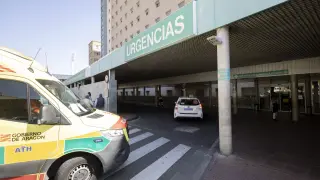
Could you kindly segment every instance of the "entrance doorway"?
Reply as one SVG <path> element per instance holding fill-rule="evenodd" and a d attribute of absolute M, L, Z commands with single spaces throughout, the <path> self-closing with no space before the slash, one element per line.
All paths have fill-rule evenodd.
<path fill-rule="evenodd" d="M 273 100 L 276 100 L 278 102 L 279 106 L 279 110 L 283 112 L 287 112 L 291 111 L 291 95 L 290 86 L 287 84 L 283 84 L 285 85 L 279 85 L 272 87 L 271 88 L 271 104 Z"/>
<path fill-rule="evenodd" d="M 319 93 L 320 95 L 319 90 L 319 85 L 320 85 L 319 81 L 312 81 L 312 99 L 313 113 L 318 114 L 320 114 L 320 102 Z"/>

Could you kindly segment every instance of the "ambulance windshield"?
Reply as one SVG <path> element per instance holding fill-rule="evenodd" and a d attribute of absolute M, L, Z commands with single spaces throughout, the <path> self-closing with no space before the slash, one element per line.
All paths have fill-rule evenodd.
<path fill-rule="evenodd" d="M 81 116 L 92 113 L 94 110 L 90 103 L 88 103 L 84 100 L 82 100 L 77 96 L 66 86 L 60 82 L 56 81 L 47 80 L 43 80 L 37 79 L 38 82 L 42 85 L 51 93 L 56 97 L 65 105 L 76 114 L 76 115 Z"/>

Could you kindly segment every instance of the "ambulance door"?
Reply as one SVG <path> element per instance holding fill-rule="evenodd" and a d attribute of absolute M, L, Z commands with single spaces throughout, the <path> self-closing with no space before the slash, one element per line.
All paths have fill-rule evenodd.
<path fill-rule="evenodd" d="M 44 107 L 51 107 L 52 110 L 56 110 L 56 106 L 52 105 L 56 103 L 49 100 L 42 94 L 35 90 L 36 85 L 33 84 L 26 79 L 16 77 L 13 79 L 0 79 L 0 129 L 0 178 L 10 177 L 25 176 L 31 179 L 37 179 L 36 175 L 42 169 L 42 165 L 47 161 L 53 160 L 62 154 L 62 148 L 59 144 L 58 133 L 60 128 L 58 124 L 53 123 L 53 120 L 40 123 L 43 118 L 42 111 Z M 60 115 L 56 113 L 58 117 Z"/>

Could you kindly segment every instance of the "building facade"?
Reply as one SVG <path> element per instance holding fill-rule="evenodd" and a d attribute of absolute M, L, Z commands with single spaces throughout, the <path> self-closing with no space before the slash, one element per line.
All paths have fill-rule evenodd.
<path fill-rule="evenodd" d="M 101 43 L 97 41 L 91 41 L 89 44 L 89 65 L 90 65 L 95 62 L 99 60 L 101 57 Z"/>
<path fill-rule="evenodd" d="M 193 0 L 125 0 L 101 0 L 101 32 L 102 52 L 102 56 L 106 55 L 114 50 L 123 46 L 126 42 L 130 40 L 136 35 L 142 32 L 158 22 L 164 19 L 172 13 L 182 7 Z"/>

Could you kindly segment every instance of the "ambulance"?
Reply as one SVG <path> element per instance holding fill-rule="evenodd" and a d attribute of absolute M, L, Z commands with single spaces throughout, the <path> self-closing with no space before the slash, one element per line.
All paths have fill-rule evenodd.
<path fill-rule="evenodd" d="M 111 171 L 124 163 L 127 159 L 130 152 L 129 139 L 127 129 L 127 123 L 125 119 L 115 114 L 95 109 L 86 101 L 78 98 L 72 91 L 56 78 L 51 75 L 46 68 L 42 66 L 33 59 L 13 50 L 0 47 L 0 180 L 42 180 L 46 179 L 61 180 L 95 180 L 105 173 Z"/>

